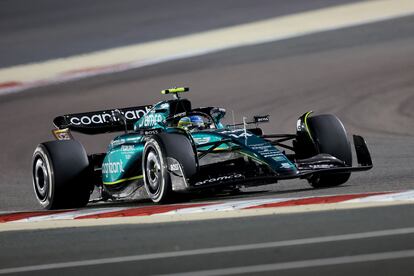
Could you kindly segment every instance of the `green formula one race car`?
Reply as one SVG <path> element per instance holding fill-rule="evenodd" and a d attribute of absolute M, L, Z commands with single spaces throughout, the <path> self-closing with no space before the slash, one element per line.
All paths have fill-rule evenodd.
<path fill-rule="evenodd" d="M 212 107 L 193 108 L 190 101 L 180 97 L 180 93 L 188 91 L 188 88 L 174 88 L 162 91 L 162 94 L 172 94 L 174 99 L 162 101 L 154 105 L 141 106 L 59 116 L 53 120 L 56 127 L 53 133 L 57 140 L 42 143 L 34 150 L 32 171 L 34 191 L 39 203 L 46 209 L 79 208 L 87 205 L 94 190 L 100 192 L 100 200 L 114 200 L 121 199 L 143 186 L 153 202 L 159 203 L 174 202 L 175 196 L 180 193 L 227 190 L 248 186 L 254 186 L 275 183 L 280 180 L 300 178 L 305 179 L 315 188 L 336 186 L 344 183 L 349 179 L 351 172 L 372 169 L 372 163 L 369 151 L 363 138 L 357 135 L 353 136 L 358 166 L 352 166 L 352 151 L 344 126 L 336 116 L 328 114 L 314 116 L 310 111 L 298 118 L 295 134 L 264 134 L 259 124 L 269 122 L 269 116 L 257 116 L 251 121 L 238 124 L 224 125 L 222 121 L 226 112 L 224 108 Z M 101 134 L 111 132 L 125 132 L 111 141 L 106 152 L 88 155 L 81 143 L 73 139 L 71 131 L 87 134 Z"/>

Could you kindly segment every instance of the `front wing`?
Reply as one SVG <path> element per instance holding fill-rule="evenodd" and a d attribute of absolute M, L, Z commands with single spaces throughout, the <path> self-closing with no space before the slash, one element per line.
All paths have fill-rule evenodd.
<path fill-rule="evenodd" d="M 295 164 L 297 168 L 296 174 L 281 175 L 274 172 L 268 166 L 261 164 L 257 164 L 253 162 L 246 162 L 241 158 L 233 159 L 201 166 L 199 173 L 188 181 L 187 190 L 196 190 L 206 188 L 232 186 L 255 186 L 274 183 L 280 180 L 294 179 L 299 178 L 304 179 L 308 179 L 315 175 L 344 173 L 369 170 L 373 167 L 371 156 L 365 141 L 362 136 L 353 135 L 353 139 L 357 158 L 358 166 L 347 166 L 335 157 L 325 154 L 317 155 L 311 158 L 300 160 L 295 160 Z"/>

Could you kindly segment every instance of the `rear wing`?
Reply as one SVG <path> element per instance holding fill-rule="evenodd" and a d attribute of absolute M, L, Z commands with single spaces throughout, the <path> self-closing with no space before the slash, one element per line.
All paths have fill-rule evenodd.
<path fill-rule="evenodd" d="M 56 128 L 61 129 L 67 129 L 85 134 L 99 134 L 122 131 L 126 129 L 132 130 L 135 122 L 148 112 L 152 107 L 152 105 L 147 105 L 143 106 L 140 106 L 106 110 L 89 112 L 83 113 L 69 114 L 56 117 L 53 121 Z M 123 123 L 118 120 L 114 114 L 117 109 L 125 116 L 127 125 L 126 128 Z"/>

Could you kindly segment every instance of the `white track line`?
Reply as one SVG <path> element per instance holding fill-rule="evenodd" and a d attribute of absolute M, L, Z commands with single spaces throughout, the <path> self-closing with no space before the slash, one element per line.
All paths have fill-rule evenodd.
<path fill-rule="evenodd" d="M 414 232 L 414 227 L 404 228 L 385 230 L 366 232 L 338 235 L 318 237 L 291 240 L 271 242 L 242 245 L 227 246 L 211 248 L 205 248 L 190 250 L 177 251 L 157 253 L 150 254 L 134 255 L 110 258 L 105 258 L 86 260 L 67 262 L 53 263 L 38 265 L 27 266 L 7 268 L 0 269 L 0 274 L 28 272 L 75 267 L 98 265 L 116 263 L 151 260 L 166 258 L 173 258 L 200 255 L 212 254 L 239 251 L 255 250 L 291 246 L 306 245 L 320 243 L 354 240 L 358 239 L 375 238 L 398 235 L 413 234 Z M 392 252 L 386 254 L 394 254 L 401 257 L 398 252 Z M 414 255 L 414 250 L 406 252 L 412 252 Z M 410 256 L 414 256 L 409 253 Z"/>
<path fill-rule="evenodd" d="M 16 92 L 26 88 L 102 74 L 117 72 L 163 62 L 196 56 L 232 48 L 282 40 L 310 34 L 397 18 L 414 14 L 414 0 L 378 0 L 361 2 L 326 8 L 290 15 L 255 22 L 173 38 L 116 48 L 80 55 L 37 63 L 15 66 L 8 68 L 0 69 L 0 83 L 16 82 L 20 85 L 0 89 L 0 94 Z"/>
<path fill-rule="evenodd" d="M 408 191 L 404 192 L 394 193 L 389 194 L 379 195 L 375 195 L 362 198 L 358 198 L 350 200 L 345 201 L 342 203 L 356 203 L 377 202 L 382 202 L 403 201 L 414 201 L 414 191 Z"/>
<path fill-rule="evenodd" d="M 130 207 L 115 207 L 113 208 L 104 208 L 88 209 L 84 209 L 54 214 L 41 216 L 36 216 L 22 219 L 14 221 L 12 222 L 35 222 L 53 220 L 66 220 L 70 219 L 71 220 L 76 218 L 77 217 L 81 216 L 94 215 L 103 214 L 111 212 L 122 211 L 122 210 L 131 209 Z"/>
<path fill-rule="evenodd" d="M 272 198 L 270 199 L 261 199 L 251 200 L 233 201 L 227 202 L 211 205 L 181 209 L 179 209 L 159 214 L 158 215 L 186 214 L 194 213 L 209 212 L 214 212 L 229 211 L 238 210 L 270 203 L 275 203 L 284 202 L 297 199 L 299 198 L 280 198 L 278 199 Z"/>
<path fill-rule="evenodd" d="M 270 264 L 247 266 L 220 269 L 199 271 L 193 271 L 184 273 L 170 274 L 164 274 L 162 275 L 177 276 L 205 276 L 228 275 L 235 275 L 253 273 L 276 271 L 285 270 L 307 268 L 335 265 L 344 264 L 349 264 L 365 262 L 373 262 L 405 258 L 410 258 L 414 257 L 414 250 L 407 250 L 403 251 L 397 251 L 368 254 L 364 254 L 351 256 L 345 256 L 329 258 L 307 260 Z"/>

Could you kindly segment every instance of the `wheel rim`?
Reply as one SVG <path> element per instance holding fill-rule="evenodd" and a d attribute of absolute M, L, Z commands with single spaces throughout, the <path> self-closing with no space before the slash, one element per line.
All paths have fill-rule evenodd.
<path fill-rule="evenodd" d="M 161 171 L 161 167 L 159 157 L 154 150 L 152 150 L 148 153 L 146 161 L 146 171 L 147 179 L 151 193 L 155 195 L 159 192 L 160 187 L 162 179 Z"/>
<path fill-rule="evenodd" d="M 36 160 L 34 168 L 34 179 L 36 192 L 38 196 L 39 200 L 44 201 L 47 199 L 47 195 L 49 190 L 49 176 L 46 164 L 44 160 L 40 157 Z"/>

